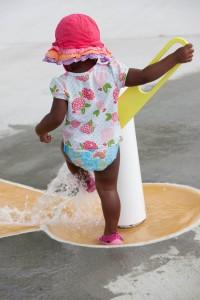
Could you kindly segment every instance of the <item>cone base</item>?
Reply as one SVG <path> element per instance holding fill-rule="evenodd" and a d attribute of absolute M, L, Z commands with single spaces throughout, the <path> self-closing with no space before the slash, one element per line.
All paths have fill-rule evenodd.
<path fill-rule="evenodd" d="M 119 225 L 118 228 L 123 229 L 127 229 L 135 227 L 143 223 L 144 221 L 145 223 L 146 217 L 145 219 L 139 222 L 134 224 L 126 225 L 122 226 L 124 225 Z"/>

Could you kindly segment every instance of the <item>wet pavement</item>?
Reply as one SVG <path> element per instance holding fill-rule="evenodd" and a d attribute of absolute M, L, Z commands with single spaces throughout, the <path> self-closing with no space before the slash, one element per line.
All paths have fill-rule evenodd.
<path fill-rule="evenodd" d="M 40 232 L 30 233 L 0 239 L 0 300 L 48 299 L 57 300 L 65 299 L 82 300 L 138 300 L 142 299 L 155 300 L 199 300 L 200 284 L 200 227 L 176 238 L 151 245 L 125 249 L 89 249 L 62 244 L 51 239 L 45 234 Z M 199 171 L 200 153 L 200 120 L 199 116 L 200 106 L 199 97 L 200 91 L 199 74 L 194 74 L 169 82 L 151 101 L 136 118 L 136 129 L 143 182 L 169 182 L 190 185 L 200 189 L 200 175 Z M 33 130 L 33 126 L 15 125 L 15 129 L 21 130 L 14 135 L 2 139 L 0 149 L 0 177 L 42 189 L 45 189 L 50 180 L 54 178 L 63 162 L 62 156 L 59 150 L 60 139 L 59 130 L 56 131 L 54 142 L 50 145 L 45 145 L 38 142 Z"/>

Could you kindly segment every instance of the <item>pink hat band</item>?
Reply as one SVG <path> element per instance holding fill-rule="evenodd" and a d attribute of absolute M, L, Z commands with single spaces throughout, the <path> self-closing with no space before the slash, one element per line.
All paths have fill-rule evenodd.
<path fill-rule="evenodd" d="M 60 64 L 68 64 L 79 61 L 83 61 L 89 58 L 100 58 L 109 60 L 111 58 L 112 54 L 103 44 L 100 39 L 100 33 L 98 27 L 96 23 L 93 19 L 88 16 L 81 14 L 73 14 L 63 18 L 58 24 L 55 32 L 55 36 L 56 40 L 45 56 L 44 61 Z"/>

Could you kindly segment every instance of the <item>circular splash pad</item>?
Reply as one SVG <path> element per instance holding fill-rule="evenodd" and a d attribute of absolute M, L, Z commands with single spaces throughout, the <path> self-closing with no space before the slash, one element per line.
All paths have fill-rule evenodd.
<path fill-rule="evenodd" d="M 153 243 L 174 237 L 183 233 L 191 229 L 200 224 L 200 190 L 195 189 L 188 186 L 164 183 L 149 183 L 143 185 L 147 216 L 146 220 L 142 223 L 134 227 L 126 229 L 118 229 L 124 239 L 124 244 L 118 247 L 137 246 Z M 85 210 L 80 216 L 79 220 L 73 224 L 65 220 L 64 215 L 74 214 L 74 208 L 73 199 L 69 201 L 63 209 L 62 219 L 42 224 L 27 225 L 25 221 L 24 224 L 3 222 L 0 220 L 1 226 L 0 237 L 14 235 L 26 232 L 42 230 L 55 240 L 71 244 L 89 247 L 100 247 L 98 248 L 109 247 L 99 244 L 97 238 L 102 234 L 104 225 L 101 208 L 100 201 L 96 193 L 93 193 L 93 197 L 90 214 L 90 220 L 86 222 L 80 218 L 88 210 L 88 204 L 86 205 Z M 6 205 L 19 210 L 33 207 L 37 201 L 38 197 L 41 196 L 42 192 L 29 187 L 2 181 L 0 181 L 0 211 L 2 216 L 2 210 Z M 84 199 L 79 209 L 84 209 Z"/>

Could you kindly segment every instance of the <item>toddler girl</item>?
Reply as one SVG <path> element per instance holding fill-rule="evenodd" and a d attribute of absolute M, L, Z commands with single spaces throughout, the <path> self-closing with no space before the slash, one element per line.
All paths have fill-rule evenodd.
<path fill-rule="evenodd" d="M 69 170 L 80 179 L 84 180 L 87 192 L 92 192 L 96 188 L 101 200 L 105 223 L 105 230 L 99 241 L 104 244 L 110 245 L 123 244 L 123 239 L 117 231 L 118 220 L 120 213 L 120 201 L 117 189 L 117 182 L 120 159 L 120 151 L 119 147 L 120 137 L 120 125 L 118 117 L 118 96 L 121 88 L 144 84 L 157 79 L 178 63 L 192 61 L 193 49 L 191 44 L 180 48 L 162 60 L 141 70 L 130 68 L 116 60 L 102 42 L 100 38 L 100 32 L 94 20 L 85 14 L 73 14 L 63 18 L 57 26 L 55 33 L 55 41 L 45 57 L 44 61 L 63 65 L 65 72 L 51 81 L 50 88 L 53 98 L 51 111 L 47 114 L 35 128 L 41 142 L 48 143 L 52 141 L 49 132 L 55 129 L 65 120 L 63 132 L 62 150 Z M 91 172 L 94 172 L 95 180 L 92 176 Z"/>

